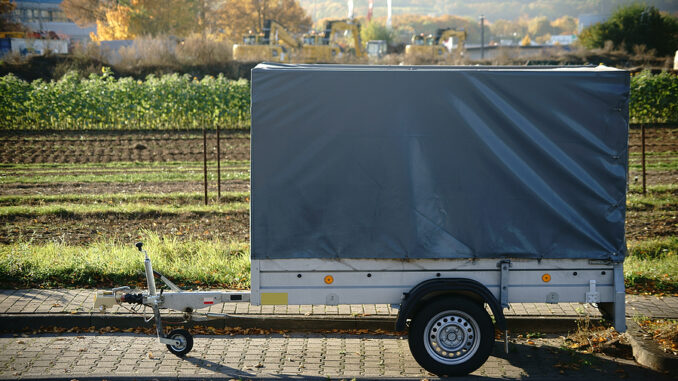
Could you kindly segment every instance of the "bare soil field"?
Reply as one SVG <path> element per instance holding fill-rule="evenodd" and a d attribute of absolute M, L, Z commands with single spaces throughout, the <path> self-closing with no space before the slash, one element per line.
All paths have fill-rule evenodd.
<path fill-rule="evenodd" d="M 19 173 L 26 178 L 43 176 L 140 174 L 152 172 L 162 178 L 151 181 L 125 182 L 92 181 L 0 182 L 0 195 L 58 195 L 69 194 L 86 195 L 151 193 L 158 197 L 150 201 L 153 205 L 200 204 L 200 198 L 190 201 L 169 200 L 162 195 L 181 192 L 199 194 L 203 189 L 203 182 L 194 180 L 168 181 L 161 176 L 170 171 L 201 172 L 203 141 L 201 131 L 152 132 L 106 131 L 82 132 L 18 133 L 0 132 L 0 164 L 72 163 L 76 165 L 52 169 L 48 166 L 18 168 L 0 168 L 0 177 Z M 183 239 L 188 237 L 243 242 L 249 239 L 249 213 L 245 211 L 223 213 L 107 213 L 28 215 L 0 215 L 0 244 L 22 241 L 40 242 L 57 241 L 73 244 L 82 244 L 103 238 L 128 241 L 136 238 L 142 229 Z M 656 164 L 653 169 L 648 170 L 647 185 L 652 186 L 678 185 L 678 170 L 674 167 L 678 148 L 678 128 L 647 128 L 646 133 L 646 152 L 654 154 L 648 156 L 648 164 Z M 678 209 L 649 210 L 630 210 L 627 214 L 627 239 L 634 240 L 678 236 Z M 241 161 L 234 166 L 242 170 L 248 166 L 250 144 L 248 132 L 222 132 L 222 161 Z M 640 130 L 635 128 L 630 131 L 629 144 L 631 155 L 630 181 L 634 194 L 643 180 L 639 168 Z M 222 180 L 222 191 L 249 192 L 249 181 L 241 179 Z M 216 160 L 216 138 L 212 132 L 208 137 L 208 160 Z M 104 168 L 92 165 L 93 163 L 142 162 L 133 168 L 108 166 Z M 664 197 L 678 197 L 678 190 L 669 190 Z M 170 162 L 188 162 L 180 168 L 166 164 Z M 44 205 L 44 201 L 34 200 L 23 205 Z M 216 184 L 212 180 L 209 185 L 210 192 L 216 191 Z M 226 173 L 234 169 L 224 166 L 221 173 Z M 664 161 L 668 167 L 656 166 Z"/>
<path fill-rule="evenodd" d="M 38 216 L 0 217 L 0 244 L 27 241 L 34 243 L 59 242 L 76 245 L 86 244 L 99 239 L 111 239 L 126 243 L 139 239 L 139 232 L 143 230 L 152 231 L 160 235 L 171 236 L 181 239 L 220 239 L 227 242 L 232 241 L 245 242 L 249 241 L 249 212 L 232 212 L 224 214 L 209 213 L 165 214 L 161 213 L 124 215 L 114 213 L 82 216 L 64 216 L 46 215 Z"/>
<path fill-rule="evenodd" d="M 0 132 L 0 163 L 102 163 L 120 161 L 160 162 L 175 161 L 200 161 L 204 158 L 202 152 L 203 146 L 202 133 L 194 131 L 158 132 L 130 132 L 74 131 L 40 134 L 29 132 Z M 241 132 L 223 131 L 222 135 L 221 160 L 249 160 L 249 132 Z M 647 128 L 646 133 L 646 152 L 655 152 L 678 151 L 678 128 Z M 633 127 L 629 134 L 629 152 L 641 152 L 641 130 Z M 216 153 L 216 134 L 211 131 L 208 135 L 208 160 L 214 160 Z"/>
<path fill-rule="evenodd" d="M 40 134 L 29 132 L 0 132 L 0 163 L 101 163 L 121 161 L 159 162 L 176 161 L 203 161 L 203 142 L 201 132 L 191 131 L 161 132 L 129 132 L 75 131 Z M 249 132 L 239 132 L 223 131 L 222 135 L 221 160 L 250 160 Z M 678 151 L 678 128 L 647 128 L 646 133 L 646 152 Z M 629 134 L 629 148 L 632 153 L 641 151 L 641 130 L 633 127 Z M 211 131 L 208 135 L 208 160 L 214 160 L 216 156 L 216 134 Z"/>
<path fill-rule="evenodd" d="M 203 133 L 196 131 L 157 132 L 74 131 L 40 134 L 29 132 L 0 132 L 0 163 L 102 163 L 126 161 L 132 162 L 203 161 Z M 249 133 L 224 131 L 221 136 L 221 160 L 249 160 Z M 211 131 L 208 135 L 208 160 L 216 160 L 216 133 Z"/>
<path fill-rule="evenodd" d="M 678 127 L 662 127 L 658 128 L 654 127 L 648 127 L 645 134 L 646 142 L 646 152 L 655 152 L 678 151 Z M 629 148 L 630 152 L 641 152 L 641 129 L 633 127 L 629 131 Z"/>

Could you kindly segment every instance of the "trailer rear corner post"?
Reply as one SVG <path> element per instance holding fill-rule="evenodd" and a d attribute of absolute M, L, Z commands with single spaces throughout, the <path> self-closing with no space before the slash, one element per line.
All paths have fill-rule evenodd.
<path fill-rule="evenodd" d="M 613 264 L 613 281 L 614 293 L 612 302 L 606 302 L 598 303 L 598 307 L 604 318 L 605 318 L 613 322 L 615 330 L 621 333 L 626 331 L 626 325 L 625 321 L 626 317 L 625 308 L 625 289 L 623 269 L 623 262 L 618 262 Z"/>

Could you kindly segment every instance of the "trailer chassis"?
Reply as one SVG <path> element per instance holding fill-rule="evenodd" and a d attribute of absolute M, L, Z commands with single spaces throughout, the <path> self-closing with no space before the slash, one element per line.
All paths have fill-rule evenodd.
<path fill-rule="evenodd" d="M 166 345 L 170 352 L 181 357 L 192 350 L 193 338 L 186 329 L 174 329 L 165 335 L 161 310 L 180 311 L 183 315 L 183 323 L 233 317 L 229 314 L 195 311 L 228 302 L 248 302 L 254 304 L 320 304 L 335 305 L 341 302 L 351 304 L 365 299 L 364 292 L 347 291 L 362 283 L 361 289 L 369 291 L 370 298 L 392 303 L 399 308 L 395 330 L 408 329 L 408 338 L 413 356 L 426 369 L 438 375 L 465 375 L 480 367 L 489 356 L 494 342 L 494 326 L 504 332 L 505 350 L 508 354 L 508 334 L 503 309 L 510 308 L 510 302 L 537 301 L 541 299 L 545 302 L 576 301 L 594 304 L 614 321 L 615 328 L 620 332 L 625 331 L 624 290 L 622 263 L 592 261 L 563 264 L 557 268 L 545 264 L 500 259 L 490 268 L 492 262 L 448 264 L 449 268 L 440 268 L 436 262 L 400 263 L 366 262 L 359 264 L 351 260 L 342 260 L 328 264 L 312 260 L 252 261 L 252 291 L 184 291 L 152 267 L 151 261 L 141 242 L 135 245 L 143 255 L 148 292 L 134 292 L 127 286 L 97 292 L 94 307 L 103 312 L 109 307 L 128 304 L 152 309 L 152 315 L 147 321 L 155 320 L 158 342 Z M 155 276 L 159 278 L 171 291 L 156 290 Z M 495 319 L 493 324 L 484 304 L 489 306 Z M 547 286 L 553 276 L 560 283 Z M 535 283 L 535 275 L 543 285 Z M 393 286 L 396 279 L 401 286 Z M 568 279 L 577 279 L 568 284 Z"/>

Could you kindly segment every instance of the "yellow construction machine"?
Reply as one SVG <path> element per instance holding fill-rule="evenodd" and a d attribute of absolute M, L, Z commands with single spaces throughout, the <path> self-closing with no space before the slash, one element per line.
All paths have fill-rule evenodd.
<path fill-rule="evenodd" d="M 237 44 L 233 46 L 233 56 L 234 60 L 243 61 L 268 61 L 289 62 L 292 52 L 300 48 L 300 43 L 286 31 L 284 27 L 278 23 L 272 20 L 266 20 L 264 24 L 263 32 L 256 34 L 251 31 L 247 34 L 243 36 L 243 44 Z"/>
<path fill-rule="evenodd" d="M 466 33 L 464 30 L 446 29 L 438 29 L 436 36 L 422 34 L 413 36 L 411 44 L 406 46 L 405 51 L 406 58 L 412 58 L 417 57 L 435 59 L 446 57 L 452 49 L 454 41 L 456 44 L 456 51 L 459 55 L 463 54 L 466 37 Z"/>
<path fill-rule="evenodd" d="M 27 33 L 21 32 L 0 32 L 0 38 L 4 39 L 5 38 L 25 38 L 26 34 Z"/>
<path fill-rule="evenodd" d="M 313 33 L 307 34 L 302 37 L 302 43 L 301 52 L 299 58 L 304 62 L 332 62 L 346 54 L 361 58 L 365 56 L 365 52 L 360 41 L 360 24 L 343 20 L 333 20 L 327 22 L 323 33 Z"/>

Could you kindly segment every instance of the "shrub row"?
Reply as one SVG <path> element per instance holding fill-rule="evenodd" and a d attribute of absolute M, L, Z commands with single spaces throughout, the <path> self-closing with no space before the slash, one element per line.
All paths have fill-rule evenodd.
<path fill-rule="evenodd" d="M 245 80 L 229 80 L 222 76 L 214 77 L 208 76 L 200 80 L 187 75 L 170 74 L 159 77 L 149 75 L 143 82 L 128 78 L 115 79 L 109 68 L 104 68 L 101 75 L 91 75 L 87 78 L 80 78 L 76 72 L 69 72 L 57 81 L 46 82 L 39 79 L 30 83 L 19 79 L 11 74 L 0 78 L 0 128 L 12 130 L 45 129 L 71 130 L 112 129 L 144 129 L 157 130 L 203 128 L 214 128 L 218 125 L 224 128 L 234 128 L 246 126 L 249 122 L 249 82 Z"/>
<path fill-rule="evenodd" d="M 224 127 L 239 128 L 248 126 L 250 101 L 249 84 L 246 80 L 229 80 L 220 75 L 216 77 L 208 76 L 200 80 L 187 75 L 170 74 L 159 77 L 149 75 L 144 82 L 129 78 L 114 79 L 109 68 L 104 68 L 101 75 L 91 75 L 84 80 L 74 72 L 68 73 L 58 81 L 47 82 L 39 80 L 30 83 L 19 79 L 11 74 L 0 78 L 0 128 L 9 130 L 48 129 L 71 130 L 110 129 L 142 129 L 159 130 Z M 630 117 L 631 123 L 678 123 L 678 76 L 666 72 L 654 75 L 647 70 L 631 76 Z"/>
<path fill-rule="evenodd" d="M 630 104 L 629 109 L 630 118 L 632 123 L 674 123 L 678 122 L 678 75 L 665 72 L 653 75 L 649 70 L 645 70 L 631 76 Z"/>

